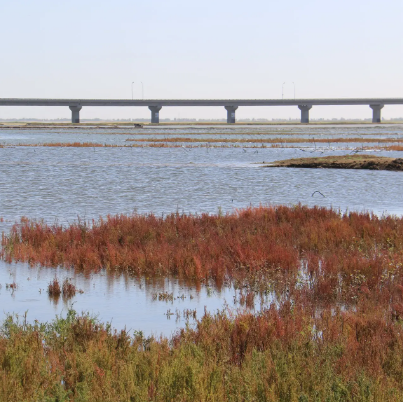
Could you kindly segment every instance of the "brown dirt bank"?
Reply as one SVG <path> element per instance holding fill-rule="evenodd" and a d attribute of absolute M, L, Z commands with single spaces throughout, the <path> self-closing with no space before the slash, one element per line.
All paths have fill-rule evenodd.
<path fill-rule="evenodd" d="M 329 156 L 327 157 L 300 158 L 278 161 L 264 166 L 267 167 L 282 167 L 305 168 L 321 168 L 344 169 L 361 169 L 378 170 L 403 171 L 403 158 L 396 158 L 382 157 L 370 155 L 356 155 Z"/>

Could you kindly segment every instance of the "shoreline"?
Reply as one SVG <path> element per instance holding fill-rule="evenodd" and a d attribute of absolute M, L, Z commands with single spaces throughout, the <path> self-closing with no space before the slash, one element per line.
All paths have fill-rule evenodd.
<path fill-rule="evenodd" d="M 391 121 L 379 123 L 366 122 L 362 121 L 328 122 L 312 122 L 308 123 L 290 122 L 239 122 L 231 124 L 224 122 L 169 122 L 153 123 L 137 121 L 127 122 L 112 122 L 108 121 L 98 122 L 84 122 L 77 124 L 66 122 L 22 122 L 4 121 L 0 123 L 0 129 L 37 128 L 67 128 L 74 129 L 85 128 L 87 129 L 91 127 L 97 128 L 118 128 L 123 127 L 142 128 L 140 127 L 132 127 L 135 125 L 140 125 L 143 127 L 153 127 L 188 126 L 199 126 L 203 127 L 216 126 L 226 126 L 229 128 L 247 126 L 291 126 L 300 127 L 311 126 L 315 127 L 326 126 L 364 126 L 366 127 L 403 125 L 403 121 Z"/>

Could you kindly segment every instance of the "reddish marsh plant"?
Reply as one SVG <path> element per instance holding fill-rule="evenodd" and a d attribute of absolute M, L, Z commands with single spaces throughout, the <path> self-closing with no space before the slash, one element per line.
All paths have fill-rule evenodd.
<path fill-rule="evenodd" d="M 62 290 L 63 296 L 63 298 L 67 298 L 66 299 L 74 297 L 76 293 L 76 289 L 75 285 L 72 284 L 69 279 L 66 278 L 63 282 Z"/>
<path fill-rule="evenodd" d="M 62 290 L 60 286 L 60 284 L 57 278 L 54 278 L 52 282 L 49 283 L 48 288 L 48 293 L 49 297 L 52 297 L 57 298 L 61 296 Z"/>
<path fill-rule="evenodd" d="M 55 277 L 52 282 L 49 283 L 48 288 L 48 293 L 49 297 L 57 299 L 63 294 L 63 298 L 68 299 L 74 297 L 77 291 L 76 287 L 72 284 L 68 278 L 64 279 L 64 280 L 61 287 L 59 280 Z M 82 293 L 82 290 L 78 292 Z"/>
<path fill-rule="evenodd" d="M 13 292 L 17 289 L 17 285 L 15 281 L 14 282 L 7 284 L 6 285 L 6 289 L 9 289 L 13 291 Z"/>
<path fill-rule="evenodd" d="M 158 218 L 153 215 L 111 216 L 88 224 L 81 222 L 65 227 L 25 219 L 13 227 L 9 235 L 2 238 L 3 256 L 7 261 L 20 260 L 47 266 L 64 266 L 88 273 L 105 269 L 112 274 L 118 272 L 153 278 L 176 277 L 188 283 L 198 284 L 212 282 L 219 288 L 225 284 L 232 283 L 245 287 L 245 296 L 248 291 L 262 294 L 273 292 L 278 300 L 303 300 L 307 303 L 325 306 L 331 303 L 356 304 L 365 298 L 388 309 L 397 297 L 396 287 L 403 284 L 403 218 L 389 216 L 379 217 L 366 213 L 343 213 L 325 208 L 290 207 L 279 206 L 252 208 L 238 211 L 232 214 L 212 216 L 205 214 L 198 216 L 172 214 L 164 218 Z M 251 294 L 249 305 L 253 302 Z"/>

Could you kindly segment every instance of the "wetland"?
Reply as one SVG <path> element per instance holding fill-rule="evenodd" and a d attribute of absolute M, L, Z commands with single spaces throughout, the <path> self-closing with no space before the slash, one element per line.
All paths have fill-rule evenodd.
<path fill-rule="evenodd" d="M 4 313 L 0 334 L 1 400 L 233 400 L 304 401 L 377 400 L 394 401 L 403 399 L 402 365 L 403 357 L 403 200 L 400 194 L 403 183 L 402 172 L 387 170 L 286 168 L 262 169 L 266 164 L 307 156 L 325 158 L 366 159 L 388 161 L 399 159 L 403 132 L 402 125 L 340 126 L 215 126 L 71 128 L 0 129 L 0 229 L 2 233 L 0 269 L 0 298 Z"/>

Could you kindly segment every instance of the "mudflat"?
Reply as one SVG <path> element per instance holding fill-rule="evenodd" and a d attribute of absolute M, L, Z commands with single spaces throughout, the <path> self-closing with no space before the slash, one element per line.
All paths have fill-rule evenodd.
<path fill-rule="evenodd" d="M 303 168 L 320 168 L 343 169 L 359 169 L 378 170 L 403 171 L 403 158 L 392 158 L 361 154 L 359 155 L 355 154 L 353 155 L 330 156 L 324 157 L 299 158 L 277 161 L 269 164 L 265 164 L 264 167 L 280 167 Z"/>

